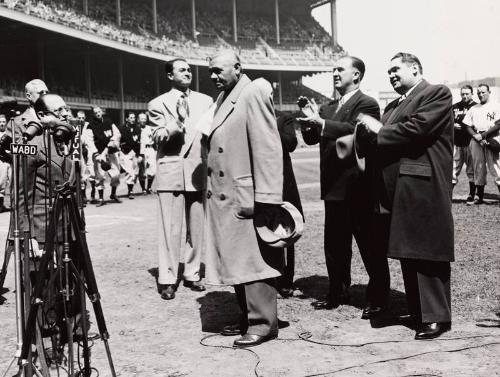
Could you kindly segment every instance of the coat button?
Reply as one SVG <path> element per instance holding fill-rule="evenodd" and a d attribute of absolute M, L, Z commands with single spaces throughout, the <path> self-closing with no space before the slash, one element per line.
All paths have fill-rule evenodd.
<path fill-rule="evenodd" d="M 209 190 L 208 190 L 206 195 L 208 200 L 209 198 L 210 200 L 211 195 L 212 197 L 212 192 Z"/>
<path fill-rule="evenodd" d="M 220 171 L 219 174 L 220 177 L 224 177 L 224 172 L 222 171 Z"/>
<path fill-rule="evenodd" d="M 218 150 L 219 153 L 223 153 L 223 148 L 221 147 L 219 147 Z"/>
<path fill-rule="evenodd" d="M 226 198 L 227 197 L 223 194 L 220 194 L 220 200 L 225 200 Z"/>

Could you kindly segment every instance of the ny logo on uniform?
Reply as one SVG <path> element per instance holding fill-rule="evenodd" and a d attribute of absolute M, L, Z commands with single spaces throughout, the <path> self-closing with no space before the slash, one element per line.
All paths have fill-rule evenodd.
<path fill-rule="evenodd" d="M 108 137 L 112 137 L 113 133 L 113 131 L 111 130 L 105 130 L 104 133 L 105 136 Z"/>
<path fill-rule="evenodd" d="M 496 113 L 494 112 L 490 113 L 488 112 L 486 116 L 488 121 L 494 121 L 496 117 Z"/>

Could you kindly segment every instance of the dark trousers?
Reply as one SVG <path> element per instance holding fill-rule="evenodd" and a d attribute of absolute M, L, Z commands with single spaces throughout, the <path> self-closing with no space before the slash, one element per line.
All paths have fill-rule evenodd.
<path fill-rule="evenodd" d="M 277 283 L 279 288 L 293 288 L 294 277 L 295 255 L 295 246 L 291 245 L 290 247 L 284 249 L 285 257 L 285 263 L 283 271 L 282 276 L 278 278 L 278 282 Z"/>
<path fill-rule="evenodd" d="M 389 273 L 386 255 L 386 235 L 376 231 L 379 227 L 388 233 L 388 225 L 374 222 L 373 217 L 367 208 L 351 200 L 325 201 L 325 227 L 324 234 L 325 256 L 330 286 L 329 298 L 333 300 L 339 299 L 342 294 L 350 287 L 351 280 L 352 239 L 354 235 L 364 264 L 370 279 L 367 290 L 367 301 L 374 305 L 385 305 L 389 291 Z M 376 235 L 376 240 L 372 239 L 372 235 Z"/>
<path fill-rule="evenodd" d="M 413 314 L 418 321 L 423 323 L 442 322 L 451 322 L 451 304 L 450 281 L 450 263 L 424 260 L 406 259 L 402 259 L 401 264 L 408 306 L 409 314 Z"/>
<path fill-rule="evenodd" d="M 242 314 L 240 325 L 242 330 L 242 334 L 247 334 L 265 336 L 278 332 L 277 305 L 277 292 L 275 279 L 268 279 L 266 280 L 251 282 L 234 286 L 235 291 Z"/>

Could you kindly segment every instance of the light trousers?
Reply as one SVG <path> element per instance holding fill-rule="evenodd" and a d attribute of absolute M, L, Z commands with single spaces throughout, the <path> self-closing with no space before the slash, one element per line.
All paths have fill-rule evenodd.
<path fill-rule="evenodd" d="M 203 229 L 204 217 L 202 192 L 171 191 L 167 192 L 158 192 L 159 205 L 158 224 L 158 253 L 159 267 L 158 284 L 177 284 L 179 277 L 179 263 L 184 262 L 184 269 L 182 277 L 185 281 L 200 281 L 200 273 L 201 255 L 203 243 Z"/>

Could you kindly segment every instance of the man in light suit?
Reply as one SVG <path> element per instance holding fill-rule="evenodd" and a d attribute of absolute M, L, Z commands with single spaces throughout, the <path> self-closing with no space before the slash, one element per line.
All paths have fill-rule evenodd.
<path fill-rule="evenodd" d="M 388 231 L 388 256 L 400 259 L 409 311 L 417 327 L 415 339 L 432 339 L 451 329 L 450 263 L 454 258 L 454 229 L 451 209 L 452 185 L 454 119 L 452 109 L 452 97 L 448 88 L 443 85 L 431 85 L 423 79 L 421 63 L 417 57 L 408 53 L 398 53 L 391 60 L 388 71 L 391 84 L 401 96 L 386 107 L 381 123 L 370 116 L 361 116 L 360 120 L 369 131 L 360 132 L 358 149 L 376 164 L 376 191 L 378 204 L 376 210 L 389 216 Z"/>
<path fill-rule="evenodd" d="M 234 341 L 234 347 L 251 347 L 276 337 L 278 333 L 276 280 L 283 263 L 283 252 L 266 245 L 258 238 L 254 224 L 268 214 L 272 219 L 282 202 L 283 176 L 282 149 L 275 116 L 270 83 L 263 79 L 252 81 L 243 73 L 239 58 L 233 50 L 220 52 L 209 60 L 210 78 L 221 92 L 216 102 L 216 109 L 208 134 L 209 151 L 208 155 L 207 212 L 206 271 L 207 283 L 233 285 L 242 312 L 239 324 L 226 326 L 221 335 L 243 335 Z"/>
<path fill-rule="evenodd" d="M 178 268 L 181 261 L 181 252 L 184 251 L 184 270 L 183 275 L 184 285 L 195 291 L 202 291 L 206 289 L 200 281 L 200 269 L 203 238 L 203 201 L 202 194 L 206 187 L 206 139 L 198 128 L 198 122 L 204 113 L 209 109 L 213 102 L 210 97 L 189 89 L 192 79 L 191 68 L 184 59 L 175 59 L 166 63 L 167 78 L 172 86 L 171 90 L 149 102 L 148 107 L 150 122 L 153 129 L 153 139 L 157 149 L 157 188 L 159 203 L 159 241 L 158 245 L 159 263 L 158 283 L 161 297 L 166 300 L 174 299 L 178 283 Z"/>
<path fill-rule="evenodd" d="M 333 70 L 334 84 L 341 97 L 339 101 L 333 101 L 320 108 L 318 112 L 314 106 L 308 105 L 312 114 L 306 118 L 300 118 L 304 140 L 308 144 L 320 143 L 321 196 L 325 204 L 324 249 L 330 287 L 326 298 L 312 303 L 316 309 L 331 309 L 347 303 L 350 297 L 349 292 L 351 281 L 352 239 L 354 235 L 369 278 L 366 295 L 367 303 L 362 314 L 362 318 L 369 319 L 379 314 L 385 306 L 388 298 L 390 281 L 387 259 L 376 238 L 380 233 L 375 229 L 370 232 L 370 226 L 379 222 L 371 220 L 370 186 L 366 175 L 361 175 L 352 162 L 339 159 L 336 150 L 336 140 L 340 137 L 354 133 L 357 115 L 361 113 L 369 114 L 378 119 L 381 113 L 377 101 L 361 92 L 360 87 L 365 71 L 365 65 L 361 59 L 347 55 L 336 61 Z M 368 239 L 371 232 L 372 239 Z"/>

